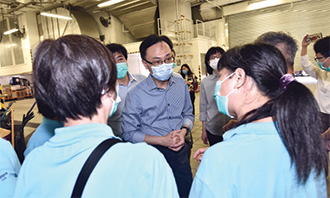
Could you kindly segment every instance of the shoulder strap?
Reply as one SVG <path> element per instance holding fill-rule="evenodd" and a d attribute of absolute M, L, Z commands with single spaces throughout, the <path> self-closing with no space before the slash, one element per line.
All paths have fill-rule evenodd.
<path fill-rule="evenodd" d="M 71 197 L 81 197 L 82 193 L 90 175 L 100 159 L 103 155 L 110 147 L 119 142 L 121 142 L 122 141 L 114 138 L 110 138 L 110 139 L 105 140 L 96 147 L 90 155 L 83 166 L 79 174 L 74 187 Z"/>

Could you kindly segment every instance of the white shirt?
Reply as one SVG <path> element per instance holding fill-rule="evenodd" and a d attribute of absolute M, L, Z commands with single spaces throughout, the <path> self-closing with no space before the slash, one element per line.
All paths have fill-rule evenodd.
<path fill-rule="evenodd" d="M 330 114 L 330 72 L 323 70 L 317 66 L 314 66 L 309 60 L 307 55 L 303 56 L 301 56 L 301 65 L 305 72 L 314 78 L 317 79 L 317 86 L 315 94 L 315 97 L 319 105 L 320 111 L 327 114 Z"/>

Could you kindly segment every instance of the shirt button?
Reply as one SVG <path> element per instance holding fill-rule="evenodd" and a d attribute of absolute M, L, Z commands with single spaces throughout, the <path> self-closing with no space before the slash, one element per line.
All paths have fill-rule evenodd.
<path fill-rule="evenodd" d="M 167 105 L 170 106 L 170 104 Z"/>
<path fill-rule="evenodd" d="M 171 116 L 168 118 L 171 119 Z"/>

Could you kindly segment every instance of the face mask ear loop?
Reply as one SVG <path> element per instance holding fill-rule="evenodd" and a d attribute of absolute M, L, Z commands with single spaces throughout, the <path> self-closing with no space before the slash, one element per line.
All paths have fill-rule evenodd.
<path fill-rule="evenodd" d="M 328 57 L 325 59 L 326 60 L 321 63 L 325 63 L 330 57 Z"/>
<path fill-rule="evenodd" d="M 236 92 L 236 88 L 235 88 L 225 96 L 227 97 L 233 93 L 235 90 Z"/>
<path fill-rule="evenodd" d="M 121 99 L 119 95 L 117 95 L 116 100 L 113 100 L 118 103 L 121 102 Z"/>
<path fill-rule="evenodd" d="M 324 64 L 330 57 L 329 57 L 324 61 L 323 62 L 322 64 Z"/>
<path fill-rule="evenodd" d="M 223 80 L 221 81 L 223 82 L 234 75 L 236 73 L 234 72 L 232 73 Z"/>
<path fill-rule="evenodd" d="M 233 73 L 226 77 L 225 79 L 221 80 L 221 84 L 229 78 L 235 74 L 235 72 L 233 72 Z"/>
<path fill-rule="evenodd" d="M 221 84 L 235 74 L 235 72 L 234 72 L 228 76 L 223 80 L 222 79 Z M 217 94 L 220 96 L 220 88 Z M 235 89 L 233 90 L 228 94 L 227 95 L 227 96 L 232 93 Z"/>

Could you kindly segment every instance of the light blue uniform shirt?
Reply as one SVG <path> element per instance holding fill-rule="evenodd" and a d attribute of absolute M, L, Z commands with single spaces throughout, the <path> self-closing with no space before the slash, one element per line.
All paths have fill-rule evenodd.
<path fill-rule="evenodd" d="M 127 73 L 129 77 L 129 82 L 127 86 L 120 83 L 119 84 L 119 95 L 121 99 L 121 102 L 118 104 L 116 112 L 108 119 L 108 125 L 112 128 L 113 132 L 116 136 L 121 137 L 122 131 L 121 127 L 122 119 L 122 112 L 124 108 L 127 92 L 137 85 L 140 82 L 146 78 L 147 77 L 141 74 L 130 74 L 128 71 Z"/>
<path fill-rule="evenodd" d="M 19 173 L 21 165 L 15 151 L 12 146 L 8 141 L 1 138 L 0 139 L 0 197 L 3 198 L 7 197 L 11 197 L 13 196 L 17 180 L 17 177 Z"/>
<path fill-rule="evenodd" d="M 208 197 L 228 197 L 257 198 L 261 197 L 268 198 L 296 198 L 327 198 L 326 179 L 324 173 L 317 177 L 314 171 L 312 171 L 305 185 L 299 185 L 298 182 L 295 164 L 291 165 L 291 159 L 286 148 L 277 132 L 273 122 L 266 123 L 250 123 L 239 127 L 229 131 L 224 134 L 224 141 L 216 144 L 208 149 L 204 155 L 193 182 L 189 197 Z"/>
<path fill-rule="evenodd" d="M 76 126 L 57 128 L 53 137 L 43 145 L 35 149 L 28 155 L 23 164 L 18 178 L 16 191 L 14 197 L 70 197 L 78 175 L 83 165 L 93 150 L 103 141 L 114 136 L 111 129 L 108 125 L 96 123 L 91 123 Z M 151 146 L 144 143 L 139 144 L 123 143 L 117 143 L 104 154 L 89 177 L 82 195 L 84 197 L 178 197 L 175 181 L 171 170 L 165 159 L 160 152 Z"/>
<path fill-rule="evenodd" d="M 168 86 L 166 89 L 158 88 L 150 74 L 145 80 L 141 82 L 130 91 L 127 93 L 126 104 L 123 113 L 123 132 L 122 137 L 127 141 L 135 143 L 144 141 L 145 135 L 160 136 L 164 136 L 173 131 L 181 128 L 182 125 L 186 124 L 191 130 L 193 126 L 194 115 L 192 113 L 192 106 L 189 92 L 186 84 L 182 77 L 177 74 L 173 74 L 169 80 Z"/>
<path fill-rule="evenodd" d="M 214 91 L 217 80 L 218 82 L 219 76 L 213 74 L 204 78 L 201 83 L 200 88 L 200 121 L 205 121 L 205 127 L 210 133 L 214 135 L 220 136 L 224 133 L 222 131 L 224 130 L 221 128 L 231 120 L 230 117 L 227 116 L 222 113 L 220 113 L 217 106 L 213 94 L 214 96 Z"/>
<path fill-rule="evenodd" d="M 56 128 L 63 127 L 63 122 L 61 122 L 53 120 L 43 117 L 43 121 L 42 122 L 35 131 L 29 140 L 27 146 L 26 150 L 24 151 L 24 155 L 25 157 L 34 149 L 42 145 L 52 137 L 53 137 L 55 133 L 54 131 Z"/>

